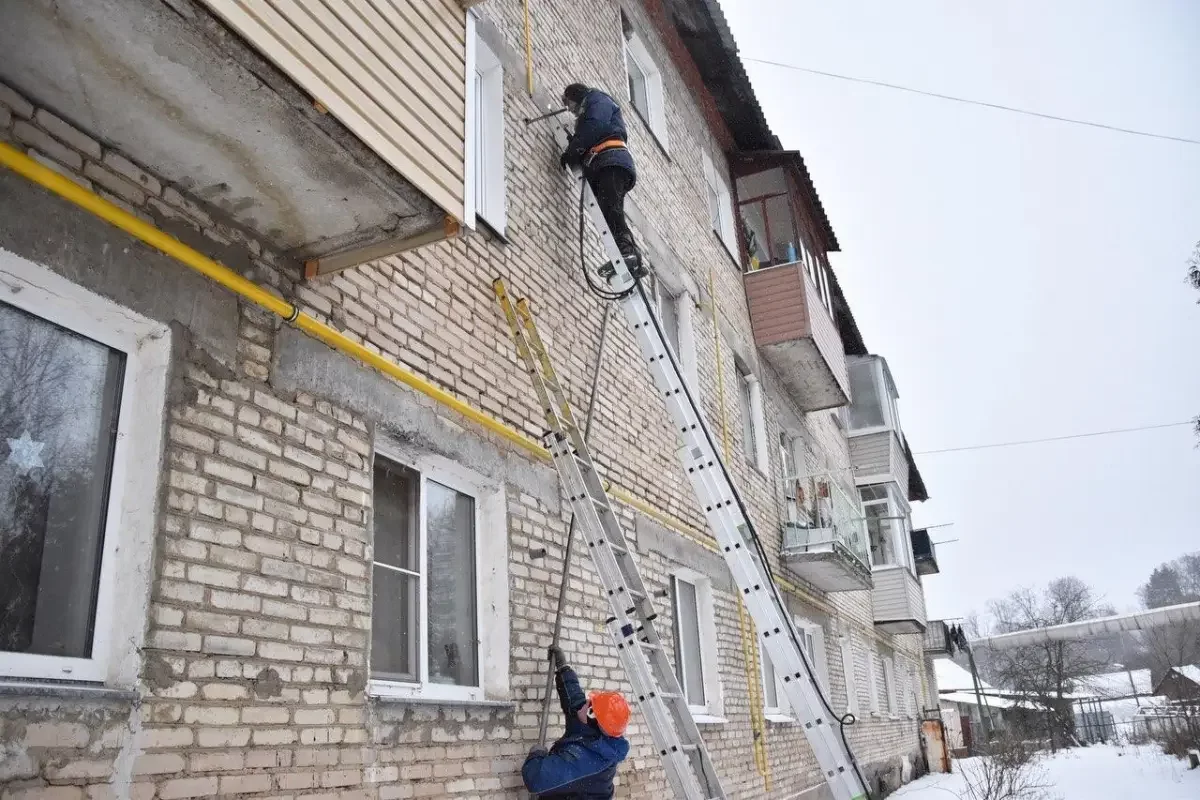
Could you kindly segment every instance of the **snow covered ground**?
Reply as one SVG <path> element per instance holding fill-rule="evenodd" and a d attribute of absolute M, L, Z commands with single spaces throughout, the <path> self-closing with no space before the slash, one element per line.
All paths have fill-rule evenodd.
<path fill-rule="evenodd" d="M 1187 770 L 1186 762 L 1166 756 L 1154 747 L 1101 746 L 1063 751 L 1040 762 L 1053 789 L 1050 793 L 1061 800 L 1133 800 L 1137 798 L 1153 798 L 1157 800 L 1200 800 L 1200 770 Z M 931 775 L 907 785 L 889 797 L 899 800 L 950 800 L 956 798 L 968 799 L 962 777 L 963 764 L 969 769 L 973 760 L 954 761 L 955 773 Z"/>

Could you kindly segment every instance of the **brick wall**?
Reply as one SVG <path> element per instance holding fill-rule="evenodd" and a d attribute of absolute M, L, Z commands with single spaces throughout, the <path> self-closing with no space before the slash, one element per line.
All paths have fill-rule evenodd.
<path fill-rule="evenodd" d="M 318 392 L 279 389 L 280 322 L 240 303 L 233 350 L 216 353 L 195 325 L 177 324 L 152 597 L 139 684 L 133 692 L 91 696 L 0 694 L 0 798 L 177 798 L 221 795 L 312 797 L 517 797 L 519 763 L 536 736 L 543 688 L 544 648 L 549 641 L 567 525 L 562 504 L 529 493 L 515 477 L 506 480 L 512 641 L 510 702 L 461 707 L 374 701 L 365 689 L 369 674 L 372 452 L 391 422 L 351 398 L 338 403 Z M 0 86 L 0 136 L 62 174 L 301 304 L 304 310 L 532 436 L 540 433 L 539 415 L 492 297 L 491 280 L 503 274 L 517 294 L 528 294 L 572 398 L 582 403 L 597 348 L 602 306 L 585 293 L 577 268 L 575 191 L 556 169 L 557 154 L 546 129 L 521 123 L 536 111 L 519 70 L 505 70 L 508 242 L 482 231 L 308 283 L 298 282 L 299 267 L 252 233 L 226 224 L 217 212 L 137 166 L 137 154 L 118 153 L 6 87 Z M 634 195 L 643 224 L 640 238 L 664 240 L 696 293 L 695 330 L 700 395 L 714 432 L 728 431 L 732 468 L 770 553 L 779 546 L 779 486 L 744 457 L 734 362 L 741 361 L 764 382 L 772 475 L 780 474 L 775 444 L 782 424 L 802 427 L 811 456 L 807 467 L 850 474 L 845 440 L 829 411 L 806 415 L 789 405 L 780 379 L 755 359 L 739 270 L 710 228 L 699 149 L 721 156 L 701 112 L 640 8 L 630 2 L 625 10 L 663 68 L 671 154 L 662 151 L 636 114 L 628 115 L 641 178 Z M 611 326 L 592 441 L 596 458 L 612 482 L 704 538 L 704 522 L 674 457 L 674 438 L 623 322 Z M 765 739 L 771 765 L 771 792 L 754 766 L 747 671 L 735 597 L 717 590 L 716 613 L 725 722 L 702 730 L 733 796 L 790 797 L 819 782 L 806 741 L 794 725 L 770 723 Z M 861 721 L 849 733 L 859 758 L 874 773 L 898 773 L 899 759 L 916 750 L 915 721 L 868 714 L 865 641 L 920 657 L 919 637 L 882 637 L 873 629 L 869 592 L 822 594 L 776 563 L 773 567 L 803 590 L 789 599 L 796 614 L 825 620 L 832 703 L 844 709 L 846 688 L 835 632 L 846 632 L 856 644 Z M 619 95 L 624 79 L 618 6 L 611 2 L 580 5 L 557 0 L 541 5 L 533 23 L 538 83 L 553 93 L 569 80 L 584 79 Z M 590 687 L 620 687 L 625 682 L 602 625 L 606 611 L 590 564 L 574 562 L 564 644 Z M 665 795 L 665 780 L 640 721 L 634 719 L 630 762 L 621 770 L 622 797 Z M 496 0 L 481 7 L 483 24 L 515 50 L 521 47 L 522 21 L 516 0 Z M 446 423 L 411 432 L 435 450 L 456 436 L 497 444 L 435 407 Z M 652 589 L 665 589 L 677 564 L 661 551 L 640 545 L 643 574 Z M 130 287 L 103 281 L 94 290 L 153 316 Z M 428 406 L 405 388 L 391 387 L 396 403 Z M 548 471 L 517 453 L 504 456 L 532 474 Z M 115 233 L 135 261 L 143 246 Z M 723 365 L 724 394 L 717 392 L 717 360 Z M 66 266 L 46 258 L 45 266 L 70 275 Z M 714 338 L 714 305 L 723 334 Z M 602 258 L 589 241 L 588 262 Z M 623 510 L 632 537 L 635 517 Z"/>

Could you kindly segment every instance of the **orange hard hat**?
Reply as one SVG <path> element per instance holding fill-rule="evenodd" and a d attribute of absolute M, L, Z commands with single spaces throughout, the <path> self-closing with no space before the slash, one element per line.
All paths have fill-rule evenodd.
<path fill-rule="evenodd" d="M 611 737 L 619 737 L 624 735 L 631 716 L 630 706 L 621 693 L 613 691 L 601 691 L 591 694 L 590 699 L 592 712 L 602 732 Z"/>

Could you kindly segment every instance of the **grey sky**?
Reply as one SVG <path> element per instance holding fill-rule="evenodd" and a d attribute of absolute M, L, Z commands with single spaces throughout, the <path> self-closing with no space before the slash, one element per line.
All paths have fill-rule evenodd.
<path fill-rule="evenodd" d="M 1183 283 L 1184 263 L 1200 235 L 1200 147 L 1091 129 L 748 63 L 760 102 L 785 145 L 802 150 L 844 252 L 832 260 L 870 349 L 887 358 L 898 383 L 904 428 L 916 451 L 1184 420 L 1200 412 L 1200 308 L 1197 294 Z M 745 55 L 1109 124 L 1200 139 L 1200 5 L 1190 0 L 1130 2 L 822 2 L 818 0 L 720 0 Z M 917 524 L 956 523 L 935 537 L 962 540 L 939 548 L 940 575 L 926 580 L 930 617 L 959 617 L 1014 588 L 1072 573 L 1095 585 L 1119 610 L 1135 606 L 1135 590 L 1156 564 L 1200 547 L 1200 453 L 1186 427 L 1025 447 L 917 457 L 932 498 L 915 511 Z"/>

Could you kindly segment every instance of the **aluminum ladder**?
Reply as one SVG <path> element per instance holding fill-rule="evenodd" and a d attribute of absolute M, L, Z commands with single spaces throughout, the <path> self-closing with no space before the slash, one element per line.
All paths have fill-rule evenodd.
<path fill-rule="evenodd" d="M 783 685 L 784 692 L 802 727 L 834 800 L 867 800 L 869 795 L 836 717 L 815 679 L 816 674 L 802 648 L 790 614 L 764 560 L 765 555 L 733 480 L 720 456 L 703 414 L 685 381 L 647 291 L 631 275 L 586 181 L 582 181 L 583 207 L 600 235 L 601 244 L 615 272 L 608 282 L 607 290 L 622 295 L 617 299 L 680 440 L 679 457 L 698 498 L 717 543 Z M 569 133 L 565 127 L 554 132 L 560 148 L 566 150 Z M 579 183 L 579 171 L 567 168 L 566 172 Z"/>
<path fill-rule="evenodd" d="M 526 300 L 512 301 L 502 278 L 492 284 L 512 333 L 519 355 L 526 365 L 546 419 L 548 430 L 545 439 L 579 528 L 608 600 L 612 615 L 605 621 L 628 679 L 676 797 L 686 800 L 727 800 L 654 623 L 657 614 L 620 525 L 537 329 Z"/>

